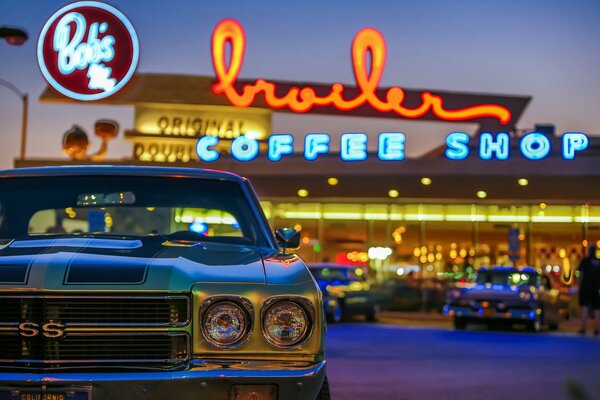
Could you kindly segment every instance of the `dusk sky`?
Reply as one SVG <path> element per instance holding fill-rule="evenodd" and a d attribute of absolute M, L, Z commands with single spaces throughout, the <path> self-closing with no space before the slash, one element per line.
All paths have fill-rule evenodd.
<path fill-rule="evenodd" d="M 532 95 L 533 99 L 519 123 L 518 128 L 531 128 L 536 123 L 554 123 L 559 131 L 582 131 L 593 135 L 600 134 L 600 1 L 513 0 L 491 1 L 474 0 L 464 1 L 303 1 L 218 1 L 147 0 L 108 2 L 123 12 L 135 26 L 141 45 L 138 72 L 198 75 L 213 75 L 210 53 L 210 37 L 215 26 L 222 18 L 236 18 L 244 26 L 247 38 L 247 50 L 241 77 L 354 84 L 350 55 L 352 38 L 362 28 L 369 26 L 379 29 L 387 39 L 388 55 L 382 86 L 522 95 Z M 38 99 L 45 86 L 36 58 L 36 46 L 39 32 L 47 19 L 69 1 L 0 0 L 0 25 L 24 27 L 31 39 L 20 48 L 0 43 L 0 78 L 11 82 L 30 96 L 28 157 L 61 158 L 61 135 L 75 123 L 90 131 L 97 118 L 111 118 L 119 121 L 123 129 L 133 129 L 133 106 L 109 107 L 90 104 L 64 105 L 40 103 Z M 18 155 L 21 105 L 16 95 L 0 86 L 0 168 L 12 167 L 12 159 Z M 355 131 L 370 122 L 347 119 L 342 126 L 327 118 L 283 116 L 275 120 L 275 127 L 297 124 L 299 130 L 328 131 L 350 128 L 355 124 Z M 117 139 L 110 149 L 109 158 L 119 158 L 131 154 L 131 144 Z M 99 144 L 92 133 L 92 151 Z M 443 143 L 438 142 L 422 145 L 432 147 Z"/>

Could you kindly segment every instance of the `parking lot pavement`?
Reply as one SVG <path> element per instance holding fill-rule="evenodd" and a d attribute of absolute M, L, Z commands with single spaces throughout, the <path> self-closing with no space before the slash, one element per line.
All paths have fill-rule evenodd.
<path fill-rule="evenodd" d="M 438 328 L 451 329 L 452 325 L 452 318 L 437 312 L 432 312 L 428 313 L 422 312 L 409 312 L 385 311 L 378 314 L 378 321 L 383 323 L 411 327 L 419 327 Z M 575 318 L 561 321 L 559 332 L 568 333 L 576 333 L 579 329 L 579 320 Z M 484 324 L 474 324 L 468 329 L 484 330 L 487 328 Z M 523 326 L 515 326 L 515 330 L 524 330 Z M 508 326 L 499 328 L 505 330 L 511 330 Z M 591 323 L 588 329 L 592 329 Z"/>
<path fill-rule="evenodd" d="M 497 399 L 570 399 L 566 388 L 574 385 L 586 391 L 592 400 L 600 398 L 600 339 L 567 333 L 530 333 L 473 329 L 458 332 L 442 326 L 424 327 L 380 323 L 374 324 L 356 322 L 329 326 L 328 331 L 327 353 L 329 378 L 334 399 L 455 399 L 466 400 Z"/>

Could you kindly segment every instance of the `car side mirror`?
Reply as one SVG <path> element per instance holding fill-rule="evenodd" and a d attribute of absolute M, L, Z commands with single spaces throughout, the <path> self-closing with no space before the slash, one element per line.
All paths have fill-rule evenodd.
<path fill-rule="evenodd" d="M 291 252 L 298 250 L 300 247 L 300 232 L 299 232 L 292 228 L 280 228 L 276 230 L 275 235 L 281 252 L 285 255 L 288 250 L 293 251 Z"/>

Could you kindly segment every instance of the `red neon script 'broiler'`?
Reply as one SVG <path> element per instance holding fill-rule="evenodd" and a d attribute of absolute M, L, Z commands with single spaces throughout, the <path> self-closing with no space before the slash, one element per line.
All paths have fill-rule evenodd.
<path fill-rule="evenodd" d="M 355 78 L 360 94 L 350 99 L 344 98 L 344 84 L 334 82 L 328 95 L 319 96 L 313 87 L 293 87 L 283 96 L 277 96 L 277 84 L 263 79 L 258 79 L 252 84 L 245 84 L 239 92 L 235 86 L 244 58 L 246 43 L 244 30 L 240 23 L 232 19 L 225 19 L 216 26 L 212 38 L 212 50 L 213 64 L 217 79 L 212 89 L 215 94 L 224 94 L 232 105 L 243 107 L 249 107 L 254 103 L 258 95 L 262 93 L 268 106 L 275 109 L 287 108 L 293 112 L 302 113 L 310 111 L 314 107 L 332 106 L 341 111 L 350 111 L 367 104 L 377 111 L 384 112 L 392 112 L 403 118 L 419 118 L 431 111 L 438 119 L 449 121 L 460 121 L 488 117 L 494 118 L 504 125 L 511 121 L 511 113 L 507 108 L 497 104 L 484 104 L 450 110 L 444 108 L 442 97 L 428 92 L 421 92 L 421 105 L 413 109 L 402 106 L 406 95 L 401 87 L 388 88 L 384 100 L 376 95 L 385 66 L 387 52 L 385 39 L 380 32 L 372 28 L 365 28 L 358 32 L 353 41 L 352 48 L 352 59 Z M 231 47 L 230 63 L 226 61 L 228 43 Z M 371 70 L 369 74 L 367 57 L 370 53 L 371 59 Z"/>

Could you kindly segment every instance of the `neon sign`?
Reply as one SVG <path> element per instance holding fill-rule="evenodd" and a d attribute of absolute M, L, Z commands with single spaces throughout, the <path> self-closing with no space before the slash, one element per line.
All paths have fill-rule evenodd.
<path fill-rule="evenodd" d="M 38 62 L 42 73 L 50 85 L 59 92 L 73 99 L 87 101 L 105 98 L 117 92 L 130 80 L 137 66 L 139 55 L 139 46 L 137 36 L 133 27 L 127 18 L 119 11 L 113 7 L 103 3 L 92 1 L 81 1 L 64 7 L 53 14 L 43 27 L 38 42 L 37 52 Z"/>
<path fill-rule="evenodd" d="M 446 109 L 441 96 L 428 92 L 421 93 L 421 104 L 414 108 L 404 107 L 405 93 L 401 87 L 393 87 L 387 90 L 385 99 L 378 97 L 376 93 L 385 67 L 387 52 L 385 39 L 380 32 L 372 28 L 365 28 L 358 32 L 352 43 L 352 58 L 354 75 L 360 93 L 353 98 L 346 98 L 344 94 L 344 84 L 334 83 L 326 95 L 318 95 L 314 88 L 307 86 L 302 88 L 292 87 L 286 94 L 280 94 L 276 83 L 261 79 L 256 80 L 253 84 L 245 84 L 239 92 L 235 85 L 244 60 L 246 44 L 245 33 L 240 23 L 232 19 L 224 19 L 216 26 L 212 36 L 212 58 L 217 80 L 212 89 L 215 94 L 224 94 L 231 104 L 240 107 L 251 107 L 258 95 L 262 94 L 268 106 L 274 109 L 286 108 L 296 113 L 305 113 L 316 107 L 332 106 L 341 111 L 348 111 L 367 105 L 380 112 L 387 113 L 392 112 L 403 118 L 420 118 L 430 112 L 441 120 L 452 121 L 461 121 L 487 117 L 496 119 L 502 124 L 510 123 L 512 117 L 510 111 L 504 106 L 493 104 L 483 104 L 457 109 Z M 226 61 L 228 44 L 231 48 L 230 63 Z M 368 71 L 368 55 L 371 55 L 371 70 Z"/>
<path fill-rule="evenodd" d="M 479 152 L 479 157 L 483 160 L 489 160 L 494 158 L 500 160 L 505 160 L 509 158 L 510 154 L 510 138 L 508 133 L 502 132 L 498 133 L 495 137 L 490 133 L 485 132 L 480 135 Z M 549 138 L 540 132 L 529 132 L 520 139 L 519 146 L 520 152 L 526 159 L 533 160 L 540 160 L 545 158 L 550 154 L 551 148 L 551 143 Z M 447 148 L 445 152 L 446 158 L 453 160 L 462 160 L 468 158 L 470 151 L 469 146 L 470 136 L 462 132 L 455 132 L 448 135 L 446 139 Z M 577 152 L 584 151 L 589 145 L 589 139 L 586 134 L 579 132 L 567 132 L 562 137 L 562 145 L 561 154 L 563 159 L 568 160 L 573 160 Z"/>
<path fill-rule="evenodd" d="M 479 136 L 479 158 L 483 160 L 507 160 L 510 156 L 510 136 L 504 132 L 496 134 L 485 132 Z M 342 161 L 351 162 L 364 161 L 370 156 L 367 150 L 368 138 L 367 134 L 359 132 L 341 134 L 339 156 Z M 405 159 L 405 134 L 401 132 L 381 132 L 377 139 L 377 157 L 383 161 L 401 161 Z M 550 138 L 538 132 L 529 132 L 520 139 L 519 147 L 522 157 L 531 160 L 541 160 L 549 155 L 551 148 Z M 304 148 L 302 154 L 305 160 L 310 161 L 317 160 L 319 156 L 330 153 L 331 137 L 325 133 L 307 133 L 304 138 Z M 260 153 L 260 145 L 258 140 L 249 136 L 240 136 L 230 142 L 230 151 L 233 158 L 243 163 L 256 159 Z M 269 137 L 266 155 L 268 160 L 277 162 L 294 153 L 294 137 L 289 134 L 274 134 Z M 471 137 L 465 132 L 453 132 L 446 137 L 445 157 L 451 160 L 465 160 L 470 154 L 469 144 Z M 589 145 L 589 138 L 582 132 L 567 132 L 562 137 L 562 157 L 566 160 L 573 160 L 578 152 L 584 151 Z M 214 136 L 204 136 L 198 140 L 196 148 L 199 159 L 204 162 L 214 162 L 221 156 L 215 148 L 221 140 Z"/>

